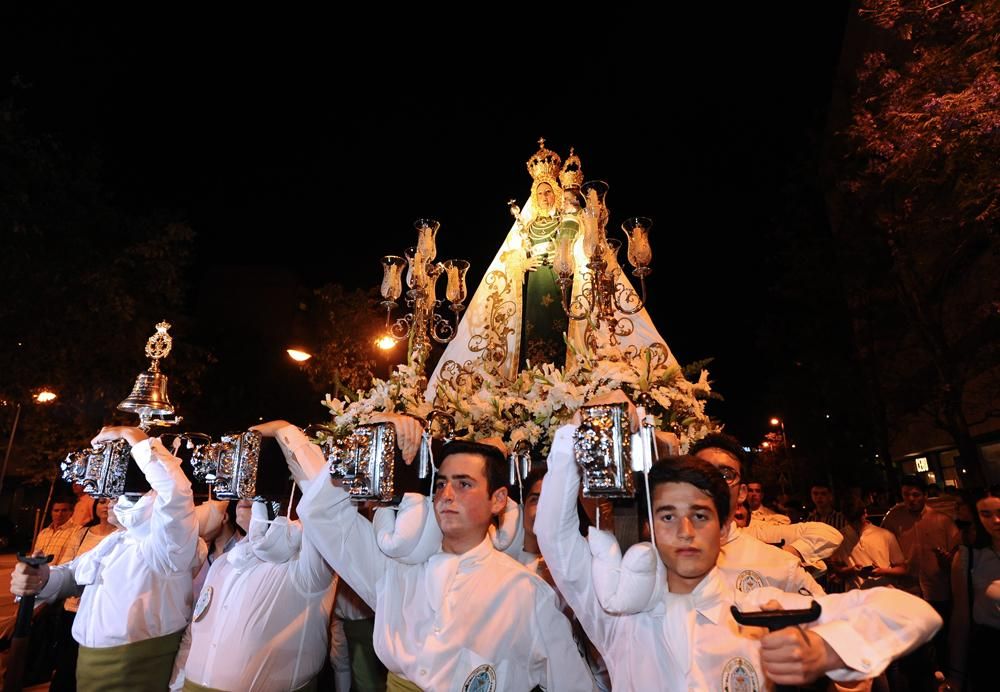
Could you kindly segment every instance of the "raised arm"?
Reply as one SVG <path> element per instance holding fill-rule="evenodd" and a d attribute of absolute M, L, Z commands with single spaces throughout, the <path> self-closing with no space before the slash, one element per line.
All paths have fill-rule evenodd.
<path fill-rule="evenodd" d="M 150 532 L 140 545 L 140 553 L 151 569 L 162 574 L 190 571 L 198 548 L 198 530 L 191 485 L 181 469 L 181 461 L 169 453 L 158 438 L 148 438 L 139 428 L 123 427 L 106 427 L 93 439 L 93 444 L 124 438 L 132 447 L 131 454 L 155 493 L 150 520 Z"/>
<path fill-rule="evenodd" d="M 376 584 L 391 562 L 378 548 L 371 523 L 357 512 L 346 491 L 332 483 L 321 451 L 307 439 L 301 431 L 286 424 L 274 431 L 283 449 L 293 476 L 304 492 L 298 506 L 298 513 L 304 530 L 303 551 L 314 550 L 342 577 L 369 606 L 374 608 L 376 604 Z M 315 562 L 308 562 L 303 565 L 308 570 L 316 567 Z M 319 574 L 318 569 L 312 569 L 312 579 Z"/>
<path fill-rule="evenodd" d="M 821 522 L 806 522 L 784 525 L 771 524 L 764 522 L 752 522 L 743 531 L 766 543 L 776 543 L 785 542 L 784 549 L 797 555 L 801 562 L 808 565 L 830 557 L 843 542 L 844 537 L 836 528 Z"/>
<path fill-rule="evenodd" d="M 603 611 L 594 588 L 592 572 L 592 556 L 587 541 L 580 535 L 577 502 L 581 477 L 573 452 L 573 436 L 576 426 L 566 425 L 557 430 L 548 459 L 548 470 L 544 478 L 534 526 L 540 550 L 559 590 L 594 643 L 602 650 L 606 650 L 612 634 L 612 617 Z"/>
<path fill-rule="evenodd" d="M 275 425 L 274 435 L 285 457 L 294 478 L 300 489 L 304 489 L 310 479 L 324 475 L 326 461 L 321 451 L 316 445 L 311 443 L 300 429 L 290 424 Z M 306 596 L 324 592 L 329 588 L 334 579 L 333 572 L 310 537 L 303 534 L 296 563 L 292 571 L 292 575 L 296 588 Z M 300 523 L 294 522 L 287 528 L 293 532 L 301 529 Z M 262 434 L 270 434 L 269 430 L 262 430 Z"/>

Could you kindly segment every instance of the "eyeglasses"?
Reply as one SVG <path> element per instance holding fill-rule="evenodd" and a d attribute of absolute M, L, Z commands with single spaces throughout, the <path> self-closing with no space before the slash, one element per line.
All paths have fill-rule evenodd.
<path fill-rule="evenodd" d="M 737 485 L 740 481 L 741 477 L 740 472 L 728 466 L 721 465 L 715 467 L 721 474 L 728 485 L 733 486 Z"/>

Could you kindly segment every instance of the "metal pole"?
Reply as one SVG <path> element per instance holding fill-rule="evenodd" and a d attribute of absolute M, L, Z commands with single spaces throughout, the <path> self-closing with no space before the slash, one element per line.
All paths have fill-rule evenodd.
<path fill-rule="evenodd" d="M 2 470 L 0 470 L 0 494 L 2 494 L 3 487 L 9 460 L 12 449 L 21 411 L 21 404 L 17 402 L 15 416 L 10 436 L 8 440 L 3 463 Z"/>
<path fill-rule="evenodd" d="M 36 521 L 36 526 L 35 535 L 32 541 L 32 546 L 34 546 L 39 532 L 40 532 L 41 525 L 44 521 L 44 517 L 48 515 L 52 500 L 54 491 L 54 486 L 58 477 L 53 477 L 50 484 L 50 488 L 44 509 L 42 515 L 41 523 Z"/>

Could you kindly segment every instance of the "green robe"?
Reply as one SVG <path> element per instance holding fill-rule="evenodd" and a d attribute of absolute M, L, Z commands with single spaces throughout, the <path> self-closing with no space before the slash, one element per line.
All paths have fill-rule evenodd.
<path fill-rule="evenodd" d="M 522 337 L 519 366 L 523 370 L 528 360 L 534 365 L 551 362 L 561 367 L 565 362 L 566 350 L 564 335 L 568 329 L 568 319 L 562 305 L 562 295 L 557 281 L 558 277 L 551 264 L 556 238 L 565 233 L 576 235 L 577 223 L 572 219 L 564 220 L 561 224 L 559 218 L 541 218 L 533 222 L 527 230 L 532 255 L 547 251 L 546 263 L 534 271 L 528 272 L 524 294 Z"/>

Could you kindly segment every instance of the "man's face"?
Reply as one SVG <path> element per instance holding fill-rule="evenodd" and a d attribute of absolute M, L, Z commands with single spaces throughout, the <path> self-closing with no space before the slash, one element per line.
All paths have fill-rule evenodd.
<path fill-rule="evenodd" d="M 237 524 L 245 532 L 249 532 L 249 526 L 252 516 L 253 501 L 248 499 L 242 499 L 237 502 L 236 511 Z"/>
<path fill-rule="evenodd" d="M 917 487 L 904 485 L 902 488 L 902 499 L 907 510 L 913 513 L 921 513 L 924 508 L 926 500 L 926 495 L 922 489 Z"/>
<path fill-rule="evenodd" d="M 721 528 L 718 515 L 711 497 L 693 485 L 686 483 L 660 483 L 653 492 L 653 521 L 657 550 L 668 571 L 668 584 L 672 593 L 689 593 L 716 564 L 721 542 Z"/>
<path fill-rule="evenodd" d="M 496 490 L 491 496 L 488 490 L 485 470 L 486 460 L 479 454 L 457 453 L 445 458 L 436 477 L 434 492 L 434 507 L 439 526 L 446 538 L 459 539 L 477 535 L 480 540 L 484 537 L 494 515 L 499 513 L 506 506 L 506 488 Z"/>
<path fill-rule="evenodd" d="M 52 520 L 51 523 L 52 528 L 58 528 L 67 522 L 71 517 L 73 513 L 72 504 L 59 502 L 53 504 L 51 511 Z"/>
<path fill-rule="evenodd" d="M 762 505 L 763 492 L 761 483 L 754 482 L 747 484 L 747 502 L 749 505 L 751 510 L 758 510 Z"/>
<path fill-rule="evenodd" d="M 811 487 L 811 498 L 816 510 L 822 514 L 829 513 L 833 507 L 833 495 L 829 488 L 818 486 Z"/>
<path fill-rule="evenodd" d="M 534 536 L 533 526 L 537 512 L 537 508 L 543 481 L 543 479 L 539 479 L 531 487 L 525 498 L 523 512 L 523 524 L 526 535 L 530 536 Z"/>
<path fill-rule="evenodd" d="M 733 518 L 737 526 L 742 527 L 748 526 L 750 519 L 747 508 L 742 504 L 737 507 L 733 514 Z"/>
<path fill-rule="evenodd" d="M 740 462 L 729 453 L 717 448 L 708 448 L 699 451 L 695 456 L 708 462 L 726 476 L 727 483 L 730 488 L 730 502 L 729 515 L 732 516 L 738 506 L 745 501 L 748 487 L 740 482 Z"/>

